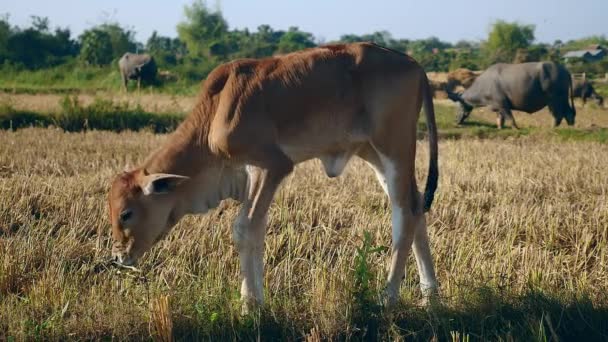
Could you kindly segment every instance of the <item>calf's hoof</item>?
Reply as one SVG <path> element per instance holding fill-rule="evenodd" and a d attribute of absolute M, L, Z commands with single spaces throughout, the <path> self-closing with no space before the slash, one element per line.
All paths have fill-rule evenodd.
<path fill-rule="evenodd" d="M 253 297 L 243 297 L 245 298 L 241 298 L 241 315 L 243 316 L 247 316 L 254 313 L 259 312 L 263 304 L 257 299 Z"/>
<path fill-rule="evenodd" d="M 430 288 L 422 289 L 422 299 L 420 303 L 421 305 L 427 307 L 425 308 L 430 309 L 435 306 L 439 304 L 440 304 L 440 298 L 438 290 L 435 286 Z"/>
<path fill-rule="evenodd" d="M 379 302 L 385 309 L 389 310 L 395 307 L 397 303 L 399 298 L 399 292 L 394 290 L 387 287 L 380 294 Z"/>

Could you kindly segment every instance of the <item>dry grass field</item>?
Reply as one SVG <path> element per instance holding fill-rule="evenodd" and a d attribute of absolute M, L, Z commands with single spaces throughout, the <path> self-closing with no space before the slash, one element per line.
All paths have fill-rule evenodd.
<path fill-rule="evenodd" d="M 238 300 L 238 259 L 231 242 L 230 225 L 238 206 L 230 201 L 206 216 L 187 217 L 139 263 L 139 272 L 119 269 L 108 264 L 110 245 L 106 194 L 111 177 L 128 165 L 134 165 L 166 137 L 149 133 L 109 132 L 65 133 L 61 130 L 34 128 L 0 132 L 0 340 L 141 339 L 268 340 L 278 338 L 293 340 L 345 339 L 492 340 L 602 340 L 608 338 L 608 146 L 594 142 L 558 142 L 533 136 L 504 139 L 479 139 L 443 140 L 440 145 L 440 186 L 428 222 L 441 293 L 440 302 L 427 309 L 421 306 L 413 258 L 408 265 L 407 280 L 402 287 L 401 302 L 395 310 L 386 313 L 376 302 L 376 294 L 382 289 L 388 266 L 388 252 L 373 247 L 390 245 L 390 206 L 375 178 L 360 160 L 353 160 L 344 175 L 337 179 L 327 179 L 316 160 L 299 166 L 283 186 L 271 210 L 265 256 L 267 305 L 257 314 L 241 318 Z M 419 165 L 426 165 L 426 142 L 419 142 Z M 421 180 L 427 174 L 423 166 L 418 174 Z M 519 119 L 523 127 L 533 124 Z"/>

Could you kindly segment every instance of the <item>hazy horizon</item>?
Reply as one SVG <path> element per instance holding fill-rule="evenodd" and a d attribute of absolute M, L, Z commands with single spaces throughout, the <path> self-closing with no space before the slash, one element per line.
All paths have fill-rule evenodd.
<path fill-rule="evenodd" d="M 604 17 L 608 10 L 608 0 L 581 0 L 576 2 L 561 0 L 538 0 L 532 3 L 524 0 L 513 0 L 508 3 L 490 3 L 479 0 L 463 0 L 440 4 L 431 1 L 415 2 L 392 0 L 373 2 L 357 0 L 340 0 L 325 3 L 321 0 L 312 0 L 307 3 L 275 0 L 263 0 L 243 3 L 236 0 L 206 1 L 210 8 L 220 8 L 231 29 L 248 29 L 254 32 L 259 25 L 267 24 L 276 30 L 286 30 L 291 26 L 297 26 L 303 31 L 313 33 L 316 39 L 323 41 L 337 40 L 343 34 L 363 34 L 386 30 L 395 38 L 421 39 L 433 36 L 452 43 L 462 40 L 480 41 L 486 38 L 491 24 L 498 19 L 535 25 L 536 42 L 551 43 L 558 39 L 565 41 L 596 35 L 608 35 L 608 28 Z M 176 25 L 183 19 L 183 7 L 192 1 L 180 0 L 171 3 L 158 0 L 121 2 L 117 0 L 91 1 L 58 0 L 51 2 L 39 0 L 22 0 L 4 3 L 0 12 L 9 14 L 9 22 L 20 27 L 30 26 L 33 15 L 49 18 L 51 27 L 68 27 L 76 37 L 84 30 L 107 21 L 115 22 L 136 32 L 136 40 L 144 43 L 155 29 L 162 36 L 177 37 Z"/>

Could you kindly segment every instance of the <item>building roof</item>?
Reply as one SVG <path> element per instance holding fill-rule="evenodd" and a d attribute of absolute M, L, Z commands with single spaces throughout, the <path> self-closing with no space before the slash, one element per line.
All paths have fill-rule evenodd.
<path fill-rule="evenodd" d="M 570 51 L 564 54 L 563 58 L 582 58 L 597 57 L 601 57 L 606 54 L 605 50 L 601 49 L 593 49 L 591 50 L 582 50 Z"/>
<path fill-rule="evenodd" d="M 590 56 L 590 55 L 589 51 L 585 50 L 579 50 L 575 51 L 570 51 L 563 55 L 565 56 L 562 57 L 569 58 L 582 58 L 586 56 Z"/>
<path fill-rule="evenodd" d="M 596 56 L 600 55 L 604 53 L 604 50 L 600 49 L 596 49 L 598 50 L 588 50 L 588 51 L 592 56 Z"/>

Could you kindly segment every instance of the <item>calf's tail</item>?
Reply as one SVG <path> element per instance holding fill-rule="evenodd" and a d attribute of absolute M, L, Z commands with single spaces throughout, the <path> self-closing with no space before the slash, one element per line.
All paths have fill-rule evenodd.
<path fill-rule="evenodd" d="M 423 103 L 428 133 L 429 145 L 429 167 L 424 195 L 424 212 L 428 212 L 431 207 L 437 187 L 439 174 L 438 165 L 438 137 L 433 102 L 433 98 L 430 85 L 426 73 L 423 72 L 423 80 L 422 89 Z"/>

